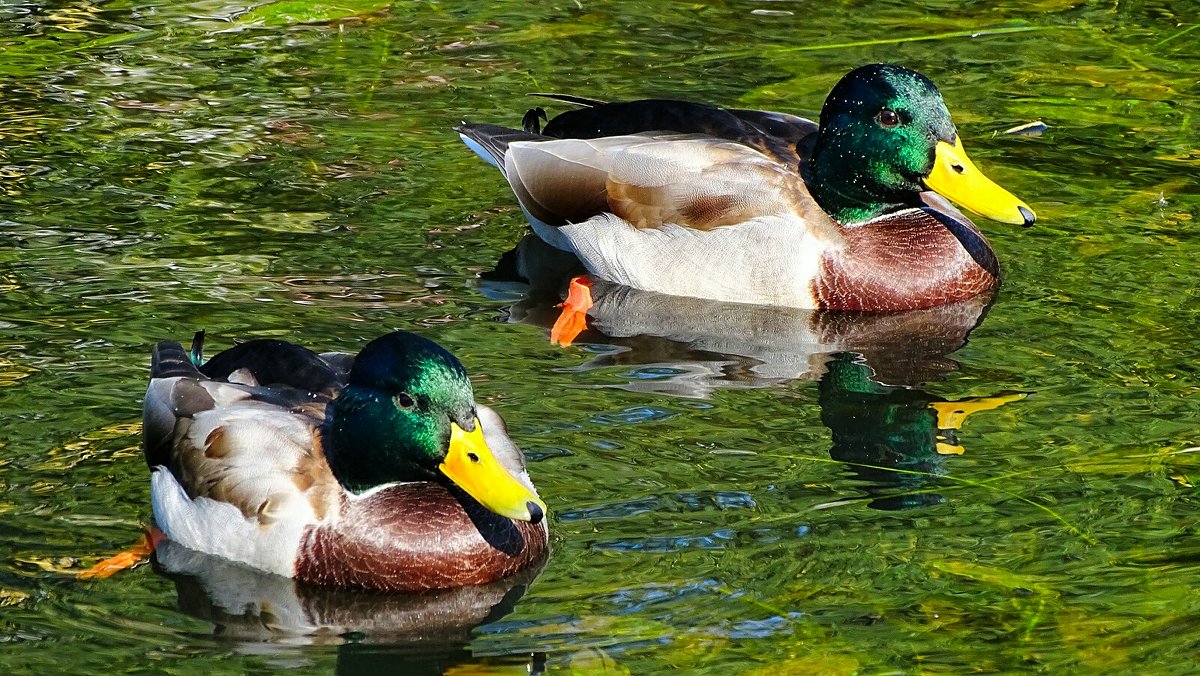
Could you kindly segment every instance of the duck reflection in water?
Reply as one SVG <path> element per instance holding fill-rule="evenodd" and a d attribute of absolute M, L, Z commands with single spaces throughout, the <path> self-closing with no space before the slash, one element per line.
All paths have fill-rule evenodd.
<path fill-rule="evenodd" d="M 873 381 L 871 368 L 861 356 L 849 353 L 838 353 L 831 358 L 819 384 L 819 399 L 822 423 L 832 432 L 831 458 L 848 464 L 859 477 L 871 484 L 867 491 L 874 497 L 868 505 L 877 509 L 894 510 L 944 503 L 945 497 L 922 488 L 930 479 L 944 474 L 946 457 L 964 454 L 957 433 L 968 416 L 976 412 L 989 410 L 1026 397 L 1024 393 L 1004 393 L 996 396 L 952 401 L 933 396 L 918 388 L 888 385 Z"/>
<path fill-rule="evenodd" d="M 452 667 L 501 667 L 473 656 L 468 646 L 475 628 L 496 621 L 510 613 L 543 567 L 539 564 L 489 584 L 418 592 L 389 594 L 311 586 L 283 577 L 260 572 L 162 540 L 155 550 L 153 561 L 156 571 L 174 581 L 181 610 L 213 624 L 213 636 L 243 652 L 275 654 L 285 660 L 297 644 L 339 644 L 337 674 L 397 673 L 416 674 L 439 674 Z M 540 673 L 541 655 L 527 655 L 522 658 L 504 658 L 517 674 Z"/>
<path fill-rule="evenodd" d="M 989 295 L 932 308 L 894 313 L 862 313 L 769 307 L 668 296 L 595 281 L 591 285 L 586 327 L 577 340 L 600 352 L 580 369 L 638 364 L 632 379 L 618 388 L 702 399 L 718 388 L 766 387 L 798 379 L 818 380 L 821 421 L 832 432 L 831 458 L 843 462 L 868 485 L 869 505 L 881 509 L 898 509 L 943 503 L 943 497 L 924 488 L 925 484 L 946 473 L 946 459 L 964 453 L 958 432 L 969 415 L 1024 398 L 1024 393 L 1001 392 L 994 396 L 952 401 L 926 393 L 921 386 L 959 368 L 948 355 L 966 344 L 968 334 L 981 322 L 992 299 Z M 525 293 L 510 309 L 510 319 L 547 326 L 561 323 L 558 302 L 565 295 L 567 280 L 580 271 L 577 262 L 531 235 L 500 260 L 495 271 L 485 277 L 485 291 L 497 295 L 515 281 Z"/>

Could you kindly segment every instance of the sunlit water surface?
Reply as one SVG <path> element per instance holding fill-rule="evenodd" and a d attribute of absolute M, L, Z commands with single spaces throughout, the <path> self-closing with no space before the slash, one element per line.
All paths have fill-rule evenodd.
<path fill-rule="evenodd" d="M 25 3 L 0 6 L 0 643 L 0 673 L 225 672 L 297 668 L 346 673 L 573 670 L 648 673 L 673 667 L 716 674 L 1047 670 L 1192 671 L 1200 638 L 1200 554 L 1196 481 L 1200 481 L 1197 310 L 1200 31 L 1196 9 L 1186 2 L 925 2 L 527 3 L 344 3 L 361 11 L 302 11 L 218 1 Z M 515 286 L 481 278 L 524 234 L 524 221 L 497 173 L 465 151 L 449 127 L 463 119 L 518 124 L 534 90 L 607 98 L 673 96 L 816 115 L 829 87 L 850 68 L 872 61 L 903 62 L 937 81 L 977 164 L 1039 211 L 1031 230 L 982 221 L 1007 274 L 995 304 L 889 326 L 852 324 L 795 334 L 810 318 L 693 312 L 708 327 L 628 326 L 617 313 L 567 350 L 548 344 L 549 308 Z M 247 337 L 279 337 L 354 352 L 373 336 L 402 326 L 441 341 L 469 366 L 479 399 L 502 410 L 551 509 L 553 557 L 521 600 L 435 639 L 369 631 L 312 636 L 276 630 L 283 606 L 239 619 L 204 609 L 205 593 L 144 566 L 105 581 L 81 582 L 74 573 L 133 542 L 149 518 L 147 471 L 139 452 L 140 403 L 151 344 L 206 328 L 214 349 Z M 777 327 L 750 346 L 738 341 L 740 321 Z M 1041 137 L 998 133 L 1036 119 L 1050 127 Z"/>

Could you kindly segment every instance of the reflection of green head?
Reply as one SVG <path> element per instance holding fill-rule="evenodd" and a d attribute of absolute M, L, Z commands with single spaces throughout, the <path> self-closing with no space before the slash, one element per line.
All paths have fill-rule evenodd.
<path fill-rule="evenodd" d="M 942 457 L 937 452 L 938 433 L 937 414 L 928 404 L 935 398 L 919 390 L 884 385 L 871 380 L 871 368 L 855 354 L 840 353 L 827 363 L 827 371 L 819 383 L 819 399 L 822 422 L 832 431 L 833 445 L 830 452 L 832 459 L 855 464 L 850 468 L 866 480 L 882 485 L 917 488 L 927 481 L 930 475 L 942 474 Z M 941 502 L 940 496 L 927 495 L 911 501 L 905 497 L 875 500 L 871 505 L 885 509 Z M 915 471 L 922 474 L 891 471 L 887 468 Z"/>
<path fill-rule="evenodd" d="M 348 488 L 359 489 L 396 481 L 429 480 L 440 477 L 437 471 L 449 448 L 452 422 L 468 432 L 475 428 L 475 404 L 471 385 L 462 364 L 451 354 L 433 342 L 411 333 L 396 331 L 370 342 L 356 358 L 347 385 L 330 406 L 325 439 L 326 456 L 338 480 Z"/>
<path fill-rule="evenodd" d="M 956 131 L 942 97 L 933 83 L 920 73 L 895 65 L 873 64 L 855 69 L 839 81 L 826 100 L 820 116 L 820 129 L 813 153 L 809 183 L 810 192 L 824 210 L 841 223 L 850 224 L 862 222 L 899 207 L 917 205 L 923 179 L 933 170 L 937 141 L 954 142 Z"/>
<path fill-rule="evenodd" d="M 909 456 L 934 452 L 938 430 L 936 412 L 928 406 L 935 398 L 920 390 L 885 385 L 873 381 L 870 367 L 853 353 L 839 353 L 827 365 L 827 372 L 820 381 L 819 392 L 822 422 L 833 431 L 836 444 L 840 440 L 868 447 L 891 447 L 891 452 Z"/>

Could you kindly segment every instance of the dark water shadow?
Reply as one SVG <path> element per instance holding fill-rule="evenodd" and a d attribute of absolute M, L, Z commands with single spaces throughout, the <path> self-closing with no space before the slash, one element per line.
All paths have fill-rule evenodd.
<path fill-rule="evenodd" d="M 964 452 L 957 435 L 968 416 L 1026 397 L 1023 393 L 1001 392 L 993 396 L 953 401 L 928 394 L 922 387 L 960 368 L 949 355 L 964 346 L 971 331 L 983 321 L 993 298 L 988 296 L 928 309 L 890 313 L 861 313 L 780 308 L 667 296 L 596 281 L 591 288 L 594 305 L 588 312 L 588 329 L 576 339 L 598 353 L 579 369 L 634 365 L 632 380 L 616 388 L 703 399 L 718 389 L 774 386 L 798 379 L 817 380 L 821 419 L 832 435 L 831 459 L 845 462 L 856 477 L 866 482 L 869 505 L 881 509 L 899 509 L 941 504 L 946 498 L 924 487 L 947 472 L 946 463 Z M 548 327 L 556 320 L 569 277 L 584 272 L 572 255 L 557 251 L 530 234 L 500 260 L 494 272 L 485 277 L 485 289 L 513 289 L 512 283 L 528 285 L 511 307 L 508 319 Z"/>
<path fill-rule="evenodd" d="M 388 594 L 307 586 L 281 576 L 266 574 L 165 541 L 154 551 L 154 570 L 175 582 L 179 608 L 190 615 L 212 623 L 214 639 L 248 653 L 285 652 L 295 645 L 338 645 L 338 673 L 388 673 L 439 674 L 456 665 L 474 665 L 480 662 L 468 648 L 474 629 L 508 616 L 542 569 L 544 562 L 490 584 L 421 592 Z M 531 655 L 502 658 L 506 661 L 532 665 L 540 657 Z"/>
<path fill-rule="evenodd" d="M 401 674 L 405 676 L 439 676 L 443 674 L 494 674 L 533 675 L 545 673 L 546 655 L 542 653 L 514 656 L 477 657 L 464 649 L 439 655 L 412 652 L 411 648 L 396 645 L 386 646 L 355 643 L 346 645 L 339 649 L 335 673 L 341 676 L 381 676 L 385 674 Z"/>

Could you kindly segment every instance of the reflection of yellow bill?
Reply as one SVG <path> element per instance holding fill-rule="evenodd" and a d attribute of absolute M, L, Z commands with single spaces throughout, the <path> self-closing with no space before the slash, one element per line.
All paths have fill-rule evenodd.
<path fill-rule="evenodd" d="M 996 409 L 1010 402 L 1022 400 L 1028 397 L 1028 393 L 1014 393 L 997 396 L 974 398 L 957 401 L 932 402 L 928 406 L 937 412 L 937 429 L 949 429 L 958 430 L 970 415 L 977 412 Z"/>
<path fill-rule="evenodd" d="M 933 170 L 925 180 L 926 187 L 970 210 L 987 218 L 1001 222 L 1022 225 L 1031 225 L 1036 219 L 1034 212 L 1023 202 L 985 176 L 973 163 L 966 154 L 960 140 L 956 138 L 953 145 L 941 140 L 937 143 Z"/>
<path fill-rule="evenodd" d="M 965 448 L 960 445 L 956 445 L 938 441 L 936 444 L 936 452 L 940 455 L 961 455 L 965 453 Z"/>
<path fill-rule="evenodd" d="M 933 402 L 927 405 L 937 412 L 937 429 L 942 430 L 959 430 L 970 415 L 977 412 L 995 409 L 1008 403 L 1028 398 L 1028 393 L 1014 393 L 990 397 L 975 398 L 958 401 Z M 937 453 L 943 455 L 962 455 L 965 449 L 960 445 L 945 443 L 949 440 L 947 436 L 938 435 L 936 445 Z"/>
<path fill-rule="evenodd" d="M 481 423 L 476 418 L 474 431 L 466 432 L 456 424 L 451 423 L 452 430 L 449 450 L 439 469 L 456 484 L 486 508 L 498 514 L 509 518 L 537 523 L 545 515 L 546 507 L 543 501 L 531 490 L 505 469 L 496 458 L 484 440 Z"/>

